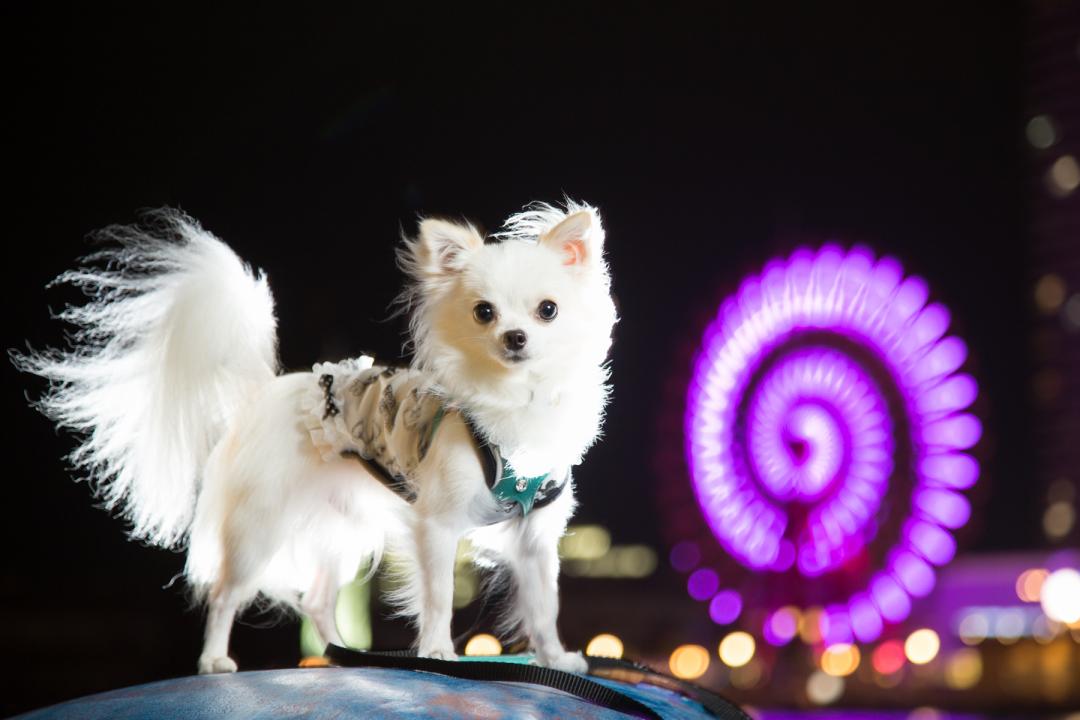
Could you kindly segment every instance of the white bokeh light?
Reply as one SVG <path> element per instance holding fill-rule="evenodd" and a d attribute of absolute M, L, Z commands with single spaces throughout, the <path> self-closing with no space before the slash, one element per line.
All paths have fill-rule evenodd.
<path fill-rule="evenodd" d="M 1041 605 L 1046 616 L 1052 620 L 1068 624 L 1075 623 L 1080 620 L 1080 572 L 1072 568 L 1064 568 L 1052 572 L 1043 583 L 1041 590 Z"/>

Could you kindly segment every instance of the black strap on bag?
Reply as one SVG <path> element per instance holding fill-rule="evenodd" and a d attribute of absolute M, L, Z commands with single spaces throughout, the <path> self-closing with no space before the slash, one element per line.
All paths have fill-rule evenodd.
<path fill-rule="evenodd" d="M 719 695 L 695 684 L 659 673 L 648 667 L 628 660 L 587 656 L 590 674 L 609 679 L 632 684 L 648 684 L 674 691 L 698 703 L 715 717 L 724 720 L 753 720 L 750 716 L 734 703 Z"/>
<path fill-rule="evenodd" d="M 544 686 L 562 691 L 588 702 L 639 718 L 663 720 L 657 712 L 638 700 L 582 675 L 526 664 L 491 661 L 448 661 L 417 657 L 415 650 L 391 651 L 358 651 L 329 644 L 324 655 L 335 665 L 351 667 L 375 667 L 424 671 L 467 680 L 522 682 Z M 590 673 L 611 679 L 627 682 L 654 684 L 683 694 L 702 705 L 706 710 L 722 720 L 750 720 L 749 716 L 727 700 L 696 686 L 661 675 L 643 666 L 625 661 L 588 657 Z"/>
<path fill-rule="evenodd" d="M 346 649 L 330 644 L 324 654 L 333 663 L 344 666 L 376 667 L 422 671 L 469 680 L 523 682 L 557 689 L 589 702 L 636 717 L 651 720 L 662 720 L 661 716 L 643 703 L 583 676 L 538 666 L 503 662 L 470 661 L 466 662 L 448 661 L 417 657 L 414 651 L 371 652 Z"/>

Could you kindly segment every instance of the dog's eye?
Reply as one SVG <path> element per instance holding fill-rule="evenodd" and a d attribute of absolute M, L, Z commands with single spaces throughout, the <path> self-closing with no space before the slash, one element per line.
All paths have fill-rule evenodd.
<path fill-rule="evenodd" d="M 550 322 L 558 315 L 558 308 L 556 303 L 550 300 L 543 300 L 539 305 L 537 311 L 538 316 L 543 320 Z"/>
<path fill-rule="evenodd" d="M 479 302 L 474 307 L 473 315 L 477 322 L 484 324 L 490 323 L 495 317 L 495 309 L 489 302 Z"/>

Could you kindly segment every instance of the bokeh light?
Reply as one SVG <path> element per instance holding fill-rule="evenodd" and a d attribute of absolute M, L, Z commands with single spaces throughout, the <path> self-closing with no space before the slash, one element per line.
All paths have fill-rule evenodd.
<path fill-rule="evenodd" d="M 1039 601 L 1042 585 L 1049 573 L 1048 569 L 1042 568 L 1031 568 L 1023 572 L 1018 576 L 1015 587 L 1017 596 L 1021 601 L 1034 603 Z"/>
<path fill-rule="evenodd" d="M 643 578 L 649 576 L 655 570 L 658 563 L 656 551 L 645 545 L 626 545 L 612 548 L 608 555 L 613 558 L 614 566 L 613 576 L 625 578 Z"/>
<path fill-rule="evenodd" d="M 1057 273 L 1046 273 L 1035 284 L 1034 297 L 1037 308 L 1044 314 L 1052 315 L 1058 311 L 1065 299 L 1067 290 L 1063 279 Z"/>
<path fill-rule="evenodd" d="M 763 637 L 770 644 L 776 646 L 784 645 L 791 641 L 797 633 L 800 620 L 799 608 L 793 606 L 786 606 L 780 608 L 768 615 L 763 626 Z"/>
<path fill-rule="evenodd" d="M 1066 197 L 1080 186 L 1080 166 L 1074 156 L 1066 154 L 1058 158 L 1047 171 L 1046 180 L 1048 188 L 1053 195 L 1060 198 Z"/>
<path fill-rule="evenodd" d="M 710 654 L 704 647 L 694 644 L 688 644 L 677 647 L 671 654 L 669 661 L 669 667 L 672 673 L 676 677 L 687 680 L 691 680 L 701 677 L 708 669 L 710 662 Z"/>
<path fill-rule="evenodd" d="M 958 626 L 958 634 L 964 644 L 973 645 L 980 643 L 986 639 L 990 632 L 990 626 L 988 617 L 982 611 L 973 611 L 965 614 L 962 618 Z"/>
<path fill-rule="evenodd" d="M 905 656 L 903 644 L 898 640 L 892 639 L 881 643 L 873 652 L 871 656 L 871 663 L 875 671 L 883 675 L 890 675 L 897 672 L 904 666 Z"/>
<path fill-rule="evenodd" d="M 619 659 L 623 656 L 624 648 L 621 639 L 612 634 L 602 633 L 591 639 L 587 645 L 585 653 L 590 656 L 597 657 L 603 657 Z"/>
<path fill-rule="evenodd" d="M 918 665 L 926 664 L 932 661 L 937 655 L 940 649 L 940 638 L 934 630 L 928 628 L 924 628 L 915 631 L 909 635 L 905 642 L 904 647 L 905 654 L 909 662 Z"/>
<path fill-rule="evenodd" d="M 830 675 L 820 670 L 816 670 L 808 676 L 806 687 L 806 695 L 810 702 L 816 705 L 827 705 L 833 703 L 841 697 L 844 691 L 845 683 L 843 678 Z"/>
<path fill-rule="evenodd" d="M 721 660 L 730 667 L 740 667 L 746 664 L 754 657 L 756 646 L 754 638 L 748 633 L 741 631 L 736 631 L 725 636 L 719 646 L 719 655 Z"/>
<path fill-rule="evenodd" d="M 1037 149 L 1047 149 L 1054 145 L 1057 139 L 1056 130 L 1052 121 L 1047 115 L 1037 115 L 1029 120 L 1025 128 L 1025 134 L 1030 144 Z"/>
<path fill-rule="evenodd" d="M 1080 572 L 1072 568 L 1062 568 L 1051 573 L 1042 584 L 1040 601 L 1044 612 L 1049 619 L 1068 624 L 1072 624 L 1080 621 Z"/>
<path fill-rule="evenodd" d="M 995 619 L 994 626 L 994 633 L 998 640 L 1004 644 L 1011 644 L 1017 641 L 1024 632 L 1025 622 L 1024 614 L 1018 609 L 1014 608 L 998 613 Z"/>
<path fill-rule="evenodd" d="M 560 554 L 564 559 L 577 560 L 589 560 L 601 558 L 611 549 L 611 535 L 607 529 L 598 525 L 580 525 L 569 528 L 567 533 L 560 539 Z"/>
<path fill-rule="evenodd" d="M 1036 641 L 1042 644 L 1047 644 L 1051 642 L 1062 632 L 1065 625 L 1056 621 L 1051 620 L 1041 613 L 1032 623 L 1032 635 Z"/>
<path fill-rule="evenodd" d="M 681 572 L 688 572 L 694 569 L 699 563 L 701 558 L 700 547 L 695 543 L 691 541 L 683 541 L 676 544 L 672 549 L 669 558 L 673 568 Z"/>
<path fill-rule="evenodd" d="M 481 633 L 470 638 L 465 647 L 465 656 L 496 656 L 501 655 L 502 651 L 501 643 L 493 635 Z"/>
<path fill-rule="evenodd" d="M 820 661 L 821 669 L 827 674 L 839 677 L 845 677 L 853 673 L 858 668 L 860 661 L 860 652 L 857 646 L 851 644 L 839 643 L 827 647 L 822 654 Z"/>
<path fill-rule="evenodd" d="M 729 624 L 735 621 L 742 611 L 743 603 L 740 594 L 733 590 L 724 590 L 716 594 L 710 601 L 709 612 L 711 619 L 716 623 L 722 625 Z"/>
<path fill-rule="evenodd" d="M 1058 501 L 1049 505 L 1044 514 L 1042 522 L 1046 536 L 1053 540 L 1058 540 L 1068 535 L 1073 529 L 1075 522 L 1075 511 L 1071 503 L 1063 501 Z"/>
<path fill-rule="evenodd" d="M 706 568 L 699 568 L 690 574 L 687 583 L 687 589 L 690 596 L 696 600 L 702 601 L 710 599 L 717 591 L 719 587 L 719 580 L 718 576 L 714 570 Z"/>
<path fill-rule="evenodd" d="M 983 665 L 981 653 L 977 649 L 971 648 L 962 648 L 949 655 L 945 665 L 945 677 L 946 685 L 952 689 L 959 690 L 967 690 L 977 685 L 983 675 Z"/>

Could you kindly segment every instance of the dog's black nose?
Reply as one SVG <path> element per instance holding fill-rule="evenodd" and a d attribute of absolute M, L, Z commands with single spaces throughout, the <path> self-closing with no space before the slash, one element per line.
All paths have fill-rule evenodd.
<path fill-rule="evenodd" d="M 527 335 L 523 330 L 515 329 L 506 332 L 503 337 L 504 344 L 508 350 L 515 351 L 519 351 L 523 349 L 527 342 Z"/>

